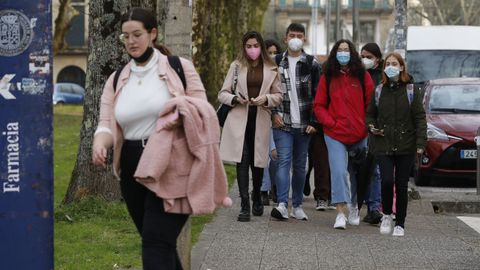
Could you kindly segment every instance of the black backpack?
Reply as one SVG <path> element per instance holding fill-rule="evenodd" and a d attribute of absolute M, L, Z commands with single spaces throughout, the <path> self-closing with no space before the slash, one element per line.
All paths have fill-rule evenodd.
<path fill-rule="evenodd" d="M 181 79 L 184 89 L 186 89 L 186 80 L 183 68 L 181 64 L 180 59 L 178 56 L 170 55 L 172 56 L 167 56 L 169 64 L 176 72 L 180 79 Z M 126 65 L 123 65 L 119 67 L 114 75 L 114 82 L 113 80 L 114 92 L 116 92 L 119 77 L 121 72 L 125 66 Z"/>

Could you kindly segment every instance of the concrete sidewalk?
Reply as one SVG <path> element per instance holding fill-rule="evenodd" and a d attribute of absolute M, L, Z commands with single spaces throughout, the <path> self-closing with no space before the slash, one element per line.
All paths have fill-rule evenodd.
<path fill-rule="evenodd" d="M 333 225 L 336 215 L 335 210 L 315 211 L 313 197 L 305 198 L 304 208 L 309 218 L 308 222 L 291 219 L 284 221 L 276 221 L 270 217 L 271 206 L 266 206 L 264 215 L 260 217 L 252 217 L 252 221 L 244 223 L 236 221 L 240 203 L 236 184 L 230 193 L 235 205 L 231 208 L 219 210 L 214 221 L 206 226 L 201 235 L 200 240 L 192 249 L 191 269 L 210 269 L 214 270 L 249 269 L 470 269 L 480 269 L 480 235 L 453 215 L 434 214 L 430 199 L 410 200 L 404 237 L 397 238 L 380 235 L 378 227 L 361 222 L 360 226 L 347 226 L 347 230 L 334 230 Z M 366 210 L 362 208 L 361 219 L 365 214 Z"/>

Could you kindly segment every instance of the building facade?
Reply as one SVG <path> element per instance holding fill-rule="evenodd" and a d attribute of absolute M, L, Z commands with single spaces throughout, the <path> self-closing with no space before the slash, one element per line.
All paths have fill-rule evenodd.
<path fill-rule="evenodd" d="M 59 51 L 54 52 L 53 78 L 54 83 L 61 82 L 69 82 L 76 83 L 84 87 L 85 87 L 88 48 L 87 44 L 88 30 L 88 0 L 70 0 L 72 7 L 76 10 L 76 14 L 72 19 L 70 28 L 65 37 L 65 48 Z M 55 20 L 58 16 L 60 4 L 58 0 L 54 0 L 52 7 L 52 15 L 53 25 L 55 25 Z"/>
<path fill-rule="evenodd" d="M 330 50 L 335 41 L 334 36 L 336 16 L 336 0 L 319 0 L 271 0 L 270 4 L 264 19 L 264 28 L 265 38 L 275 39 L 282 43 L 285 36 L 285 30 L 290 23 L 299 23 L 305 26 L 307 35 L 307 41 L 304 47 L 307 52 L 317 55 L 328 55 L 327 46 Z M 394 21 L 394 7 L 393 0 L 359 0 L 359 18 L 360 24 L 359 43 L 359 47 L 366 43 L 375 42 L 383 48 L 388 35 L 388 31 L 393 27 Z M 339 0 L 341 5 L 340 20 L 341 30 L 339 34 L 340 38 L 352 39 L 353 32 L 352 7 L 352 0 Z M 330 25 L 327 24 L 326 16 L 327 4 L 330 4 Z M 317 4 L 317 18 L 315 25 L 312 10 L 314 10 L 314 4 Z M 328 47 L 326 40 L 328 30 L 329 32 L 329 40 Z M 315 48 L 315 52 L 311 51 Z"/>

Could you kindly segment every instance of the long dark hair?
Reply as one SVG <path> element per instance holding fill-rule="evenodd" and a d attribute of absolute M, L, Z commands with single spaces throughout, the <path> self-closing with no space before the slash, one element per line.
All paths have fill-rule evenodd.
<path fill-rule="evenodd" d="M 246 33 L 245 33 L 242 38 L 242 45 L 238 54 L 237 59 L 240 63 L 243 66 L 247 66 L 245 67 L 251 68 L 251 62 L 248 57 L 246 53 L 245 48 L 246 42 L 250 39 L 256 39 L 259 44 L 260 44 L 261 52 L 261 56 L 260 61 L 265 64 L 266 63 L 275 66 L 275 64 L 268 54 L 264 41 L 260 33 L 255 31 L 250 31 Z"/>
<path fill-rule="evenodd" d="M 382 59 L 382 54 L 380 49 L 378 45 L 379 44 L 373 43 L 367 43 L 361 48 L 360 52 L 365 50 L 365 51 L 369 52 L 375 56 L 379 61 Z"/>
<path fill-rule="evenodd" d="M 361 81 L 363 81 L 363 77 L 365 72 L 365 69 L 361 61 L 359 54 L 356 49 L 354 45 L 350 40 L 344 39 L 339 39 L 332 48 L 329 55 L 327 60 L 325 63 L 323 68 L 325 76 L 330 78 L 339 74 L 341 69 L 341 65 L 336 58 L 336 54 L 341 43 L 347 43 L 350 51 L 350 60 L 347 65 L 350 73 Z"/>
<path fill-rule="evenodd" d="M 153 28 L 157 29 L 157 22 L 156 18 L 153 13 L 149 10 L 139 7 L 132 7 L 129 12 L 125 13 L 121 16 L 121 25 L 128 21 L 137 21 L 142 23 L 144 27 L 149 34 Z M 158 30 L 157 35 L 153 42 L 154 47 L 158 49 L 162 54 L 167 55 L 172 55 L 171 51 L 165 46 L 161 44 L 157 44 Z"/>
<path fill-rule="evenodd" d="M 281 53 L 282 52 L 282 48 L 278 42 L 272 39 L 268 39 L 266 40 L 265 41 L 265 45 L 266 49 L 270 48 L 271 46 L 275 46 L 275 47 L 277 51 L 277 53 Z"/>

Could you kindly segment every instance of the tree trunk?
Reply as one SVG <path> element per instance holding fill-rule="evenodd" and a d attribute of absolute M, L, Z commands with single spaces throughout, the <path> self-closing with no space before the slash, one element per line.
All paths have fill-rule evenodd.
<path fill-rule="evenodd" d="M 240 48 L 241 38 L 245 32 L 252 30 L 262 31 L 263 16 L 269 4 L 270 0 L 231 0 L 227 1 L 219 0 L 196 0 L 194 5 L 193 26 L 193 59 L 198 71 L 207 90 L 207 95 L 211 103 L 217 103 L 217 94 L 222 84 L 230 64 L 236 56 Z"/>
<path fill-rule="evenodd" d="M 55 27 L 53 45 L 53 52 L 56 54 L 65 47 L 65 36 L 71 25 L 72 18 L 78 14 L 77 10 L 71 6 L 71 0 L 60 0 L 59 12 L 57 17 L 55 20 Z"/>
<path fill-rule="evenodd" d="M 64 199 L 64 203 L 69 203 L 91 195 L 99 196 L 107 200 L 117 200 L 121 198 L 119 184 L 112 173 L 111 163 L 107 170 L 94 166 L 91 160 L 93 136 L 98 122 L 100 99 L 104 85 L 109 75 L 117 69 L 121 64 L 127 62 L 127 57 L 118 37 L 121 31 L 120 20 L 120 15 L 132 6 L 141 6 L 155 10 L 156 5 L 155 0 L 144 1 L 124 0 L 90 0 L 89 5 L 89 25 L 88 56 L 83 120 L 80 135 L 80 142 L 76 162 L 68 189 Z"/>

